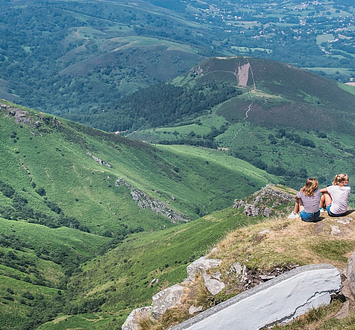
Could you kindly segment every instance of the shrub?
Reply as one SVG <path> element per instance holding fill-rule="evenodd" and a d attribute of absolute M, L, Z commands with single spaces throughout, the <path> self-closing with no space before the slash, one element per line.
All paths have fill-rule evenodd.
<path fill-rule="evenodd" d="M 43 196 L 47 195 L 46 194 L 46 192 L 44 188 L 42 187 L 35 189 L 35 191 L 38 195 Z"/>

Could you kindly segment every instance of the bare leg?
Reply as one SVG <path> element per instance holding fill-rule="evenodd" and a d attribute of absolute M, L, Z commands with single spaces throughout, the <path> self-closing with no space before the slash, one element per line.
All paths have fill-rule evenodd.
<path fill-rule="evenodd" d="M 320 200 L 319 208 L 321 208 L 325 207 L 325 194 L 322 194 Z"/>
<path fill-rule="evenodd" d="M 297 199 L 295 204 L 294 211 L 292 211 L 296 214 L 300 211 L 302 211 L 304 209 L 302 200 L 301 199 Z"/>
<path fill-rule="evenodd" d="M 320 204 L 320 208 L 321 208 L 325 206 L 326 206 L 326 207 L 332 203 L 332 199 L 329 193 L 325 192 L 327 193 L 323 193 L 321 197 Z"/>
<path fill-rule="evenodd" d="M 298 200 L 299 204 L 299 208 L 300 212 L 304 210 L 304 208 L 303 203 L 301 199 Z"/>

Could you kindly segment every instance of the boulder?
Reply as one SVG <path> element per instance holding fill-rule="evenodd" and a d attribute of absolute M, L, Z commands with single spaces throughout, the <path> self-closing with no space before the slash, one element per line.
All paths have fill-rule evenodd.
<path fill-rule="evenodd" d="M 203 276 L 206 288 L 211 294 L 215 295 L 220 292 L 224 289 L 225 285 L 224 283 L 220 281 L 220 273 L 216 273 L 211 275 L 206 272 L 209 268 L 215 267 L 219 267 L 222 261 L 218 259 L 208 259 L 204 257 L 201 257 L 187 267 L 187 272 L 188 276 L 185 281 L 193 282 L 196 274 L 200 272 Z"/>
<path fill-rule="evenodd" d="M 350 289 L 353 295 L 355 295 L 355 251 L 350 257 L 347 264 L 346 271 L 347 278 Z"/>
<path fill-rule="evenodd" d="M 257 286 L 194 316 L 178 325 L 170 329 L 175 330 L 199 330 L 203 329 L 226 330 L 253 330 L 271 326 L 277 323 L 281 323 L 288 322 L 314 308 L 329 304 L 331 300 L 331 295 L 340 291 L 341 287 L 341 278 L 338 269 L 331 265 L 321 264 L 298 267 L 292 270 Z M 342 318 L 347 314 L 347 305 L 337 317 Z"/>
<path fill-rule="evenodd" d="M 171 308 L 178 307 L 181 303 L 181 297 L 185 294 L 183 285 L 176 284 L 164 290 L 159 292 L 152 297 L 152 309 L 153 317 L 157 319 L 163 315 L 165 311 Z"/>
<path fill-rule="evenodd" d="M 136 309 L 131 312 L 122 326 L 122 330 L 141 330 L 141 326 L 139 324 L 140 320 L 149 318 L 152 316 L 152 312 L 153 308 L 151 306 L 149 307 L 144 307 Z"/>

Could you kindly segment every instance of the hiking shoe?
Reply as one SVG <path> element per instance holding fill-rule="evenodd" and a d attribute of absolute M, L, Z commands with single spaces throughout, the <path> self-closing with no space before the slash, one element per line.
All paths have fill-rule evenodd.
<path fill-rule="evenodd" d="M 296 213 L 295 213 L 292 211 L 290 215 L 287 217 L 290 219 L 300 218 L 298 217 L 300 216 Z"/>

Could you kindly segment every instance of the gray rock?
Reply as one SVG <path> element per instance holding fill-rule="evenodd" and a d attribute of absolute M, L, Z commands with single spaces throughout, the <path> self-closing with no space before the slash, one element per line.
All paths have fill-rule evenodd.
<path fill-rule="evenodd" d="M 212 276 L 207 275 L 209 274 L 205 274 L 203 275 L 206 289 L 213 295 L 215 295 L 219 293 L 225 288 L 225 284 Z"/>
<path fill-rule="evenodd" d="M 225 284 L 220 280 L 221 273 L 216 273 L 211 275 L 206 272 L 209 268 L 215 267 L 219 267 L 222 261 L 218 259 L 208 259 L 204 257 L 201 257 L 187 267 L 187 272 L 188 276 L 186 280 L 192 282 L 193 282 L 195 276 L 198 272 L 202 273 L 204 280 L 206 289 L 212 294 L 215 295 L 220 292 L 225 288 Z"/>
<path fill-rule="evenodd" d="M 350 257 L 348 260 L 347 267 L 346 266 L 347 281 L 348 279 L 350 289 L 353 295 L 355 295 L 355 251 Z"/>
<path fill-rule="evenodd" d="M 152 312 L 153 308 L 151 307 L 143 307 L 134 310 L 131 312 L 122 326 L 122 330 L 141 330 L 139 323 L 140 320 L 152 317 Z"/>
<path fill-rule="evenodd" d="M 203 307 L 202 306 L 196 307 L 192 305 L 191 305 L 189 309 L 189 314 L 192 315 L 196 313 L 198 313 L 203 311 Z"/>
<path fill-rule="evenodd" d="M 237 276 L 240 275 L 242 275 L 243 272 L 243 268 L 240 263 L 234 263 L 233 265 L 235 272 Z"/>
<path fill-rule="evenodd" d="M 157 319 L 163 315 L 165 311 L 171 308 L 178 307 L 181 303 L 181 297 L 185 294 L 183 285 L 176 284 L 164 290 L 159 292 L 152 297 L 152 309 L 153 317 Z"/>
<path fill-rule="evenodd" d="M 149 286 L 151 286 L 157 283 L 159 283 L 159 279 L 154 278 L 150 283 Z"/>
<path fill-rule="evenodd" d="M 272 209 L 268 208 L 265 208 L 263 214 L 264 217 L 269 217 L 272 212 Z"/>
<path fill-rule="evenodd" d="M 340 228 L 337 226 L 332 226 L 331 224 L 330 228 L 331 226 L 331 235 L 334 236 L 341 236 L 342 233 L 341 232 Z"/>
<path fill-rule="evenodd" d="M 354 220 L 350 217 L 346 217 L 344 218 L 340 218 L 336 221 L 339 223 L 344 224 L 348 224 Z"/>
<path fill-rule="evenodd" d="M 193 283 L 195 276 L 198 272 L 205 273 L 207 269 L 214 267 L 219 267 L 222 261 L 218 259 L 208 259 L 204 257 L 201 257 L 188 266 L 187 267 L 187 276 L 188 274 L 187 280 Z"/>
<path fill-rule="evenodd" d="M 115 185 L 118 186 L 124 185 L 128 187 L 131 191 L 131 195 L 132 199 L 136 202 L 137 206 L 143 209 L 150 209 L 161 215 L 165 216 L 171 220 L 171 222 L 176 223 L 180 221 L 184 222 L 188 222 L 189 218 L 183 214 L 174 210 L 166 204 L 158 200 L 152 198 L 147 195 L 142 191 L 134 187 L 127 182 L 122 178 L 116 179 Z"/>
<path fill-rule="evenodd" d="M 339 271 L 332 265 L 319 264 L 299 267 L 270 280 L 240 294 L 209 309 L 172 328 L 172 330 L 200 330 L 204 329 L 223 330 L 254 330 L 274 325 L 276 323 L 288 322 L 314 308 L 329 304 L 331 300 L 331 294 L 339 292 L 341 287 L 341 280 Z"/>

